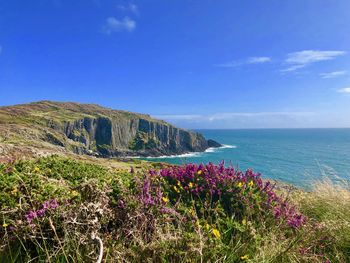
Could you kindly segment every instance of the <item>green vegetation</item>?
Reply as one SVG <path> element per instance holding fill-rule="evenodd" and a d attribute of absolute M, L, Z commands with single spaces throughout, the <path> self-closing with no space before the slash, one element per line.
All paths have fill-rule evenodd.
<path fill-rule="evenodd" d="M 140 131 L 138 131 L 134 139 L 130 142 L 129 149 L 138 151 L 136 150 L 155 149 L 157 146 L 157 142 L 156 138 L 150 138 L 148 134 L 144 132 Z"/>
<path fill-rule="evenodd" d="M 96 262 L 101 253 L 105 262 L 350 262 L 350 193 L 348 184 L 335 185 L 328 181 L 317 182 L 312 193 L 283 187 L 272 187 L 250 171 L 244 173 L 228 168 L 210 165 L 204 166 L 165 167 L 160 164 L 149 164 L 138 161 L 123 164 L 125 168 L 132 166 L 132 170 L 115 168 L 102 162 L 100 166 L 88 161 L 80 161 L 64 157 L 52 156 L 34 160 L 6 162 L 0 165 L 0 258 L 5 262 L 45 261 L 50 262 Z"/>

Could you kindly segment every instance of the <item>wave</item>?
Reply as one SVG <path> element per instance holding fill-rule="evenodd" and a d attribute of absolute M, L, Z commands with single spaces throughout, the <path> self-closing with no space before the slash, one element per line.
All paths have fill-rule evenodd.
<path fill-rule="evenodd" d="M 219 149 L 222 148 L 237 148 L 237 146 L 233 145 L 221 145 L 223 146 L 219 147 Z"/>
<path fill-rule="evenodd" d="M 190 153 L 186 153 L 177 155 L 166 155 L 154 157 L 152 156 L 146 157 L 142 157 L 140 158 L 151 159 L 158 159 L 175 158 L 181 158 L 196 157 L 200 156 L 203 152 L 194 152 Z"/>
<path fill-rule="evenodd" d="M 223 145 L 220 147 L 211 147 L 207 149 L 203 152 L 193 152 L 176 155 L 170 155 L 156 156 L 158 157 L 151 156 L 147 157 L 137 156 L 128 157 L 126 158 L 147 159 L 158 159 L 177 158 L 187 158 L 198 157 L 206 153 L 211 153 L 215 152 L 220 149 L 230 149 L 237 148 L 237 146 L 233 145 Z"/>

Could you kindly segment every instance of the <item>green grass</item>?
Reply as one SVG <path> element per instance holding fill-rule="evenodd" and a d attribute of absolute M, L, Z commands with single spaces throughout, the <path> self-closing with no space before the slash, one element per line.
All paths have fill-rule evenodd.
<path fill-rule="evenodd" d="M 329 181 L 315 182 L 313 191 L 292 190 L 289 194 L 290 201 L 309 219 L 301 229 L 291 229 L 254 208 L 236 208 L 252 216 L 245 219 L 227 215 L 221 206 L 211 206 L 212 201 L 206 198 L 194 199 L 183 193 L 173 190 L 177 183 L 159 178 L 152 179 L 151 186 L 161 186 L 167 207 L 177 213 L 164 213 L 156 206 L 145 206 L 142 202 L 144 184 L 149 170 L 162 168 L 160 164 L 147 164 L 136 160 L 132 163 L 126 163 L 124 167 L 134 166 L 135 170 L 132 174 L 128 169 L 116 169 L 106 165 L 98 165 L 91 162 L 56 156 L 51 156 L 35 160 L 19 161 L 0 164 L 0 258 L 5 262 L 96 262 L 100 252 L 103 252 L 103 262 L 344 262 L 350 262 L 350 190 L 346 182 L 336 185 Z M 47 210 L 45 216 L 35 219 L 30 225 L 25 217 L 29 211 L 37 211 L 43 207 L 44 202 L 50 200 L 58 200 L 59 207 Z M 102 251 L 97 238 L 101 238 L 103 245 Z M 281 188 L 279 194 L 287 195 L 286 191 Z M 250 196 L 248 190 L 241 193 Z M 206 216 L 201 215 L 201 208 Z M 150 192 L 155 196 L 157 192 Z"/>

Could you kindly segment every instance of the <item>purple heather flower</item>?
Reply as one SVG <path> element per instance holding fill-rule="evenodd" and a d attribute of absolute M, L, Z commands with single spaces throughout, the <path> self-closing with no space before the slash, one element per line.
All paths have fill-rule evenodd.
<path fill-rule="evenodd" d="M 47 209 L 43 208 L 41 209 L 36 212 L 39 217 L 43 217 L 45 214 L 46 210 Z"/>
<path fill-rule="evenodd" d="M 238 193 L 236 187 L 238 183 L 242 184 L 243 188 L 246 189 L 245 185 L 250 182 L 258 192 L 261 208 L 273 215 L 276 219 L 285 221 L 288 226 L 295 228 L 301 227 L 305 223 L 305 218 L 302 214 L 298 214 L 294 207 L 286 201 L 283 197 L 279 197 L 274 190 L 275 185 L 268 182 L 264 183 L 261 178 L 261 174 L 255 173 L 250 169 L 245 172 L 238 171 L 231 167 L 225 167 L 223 161 L 218 165 L 211 163 L 198 165 L 194 164 L 189 164 L 182 166 L 175 166 L 162 169 L 159 173 L 154 170 L 149 171 L 150 176 L 160 176 L 167 180 L 170 187 L 177 187 L 180 183 L 185 191 L 181 191 L 182 198 L 187 198 L 186 195 L 190 198 L 202 198 L 210 195 L 212 202 L 220 202 L 224 200 L 236 200 L 247 209 L 254 209 L 257 201 L 254 194 L 250 192 Z M 160 200 L 162 196 L 162 189 L 160 185 L 155 185 L 148 175 L 144 180 L 142 189 L 141 198 L 142 202 L 147 205 L 163 204 Z M 228 212 L 232 213 L 229 203 L 224 205 L 228 208 Z"/>
<path fill-rule="evenodd" d="M 29 223 L 31 224 L 33 220 L 33 219 L 37 218 L 37 213 L 34 211 L 29 211 L 25 216 L 28 222 Z"/>
<path fill-rule="evenodd" d="M 120 199 L 119 201 L 118 199 L 118 207 L 122 209 L 126 208 L 125 207 L 125 202 L 124 201 Z"/>
<path fill-rule="evenodd" d="M 50 202 L 49 201 L 45 201 L 43 205 L 43 209 L 48 209 L 50 206 Z"/>
<path fill-rule="evenodd" d="M 51 200 L 50 204 L 50 208 L 52 209 L 56 209 L 58 206 L 57 200 L 56 199 L 52 199 L 54 200 Z"/>

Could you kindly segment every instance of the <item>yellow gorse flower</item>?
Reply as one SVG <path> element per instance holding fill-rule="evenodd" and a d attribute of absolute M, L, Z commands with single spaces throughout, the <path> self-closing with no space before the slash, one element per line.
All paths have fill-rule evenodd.
<path fill-rule="evenodd" d="M 242 225 L 246 225 L 247 224 L 246 219 L 243 219 L 242 221 Z"/>
<path fill-rule="evenodd" d="M 9 224 L 5 223 L 1 226 L 3 226 L 5 228 L 9 226 Z"/>
<path fill-rule="evenodd" d="M 216 237 L 214 238 L 220 239 L 221 235 L 219 231 L 219 230 L 214 228 L 212 231 L 212 234 Z"/>
<path fill-rule="evenodd" d="M 77 191 L 73 190 L 72 192 L 71 190 L 71 194 L 74 196 L 77 196 L 79 193 Z"/>
<path fill-rule="evenodd" d="M 243 187 L 243 183 L 241 182 L 240 181 L 237 185 L 237 187 L 242 188 Z"/>
<path fill-rule="evenodd" d="M 197 173 L 198 175 L 202 174 L 202 170 L 198 170 Z"/>
<path fill-rule="evenodd" d="M 205 226 L 208 231 L 209 231 L 210 227 L 210 226 L 207 222 Z"/>
<path fill-rule="evenodd" d="M 251 180 L 248 184 L 249 187 L 252 187 L 254 184 L 253 180 L 252 182 Z"/>
<path fill-rule="evenodd" d="M 241 256 L 240 259 L 242 260 L 246 260 L 250 257 L 247 255 L 243 255 L 245 256 Z"/>
<path fill-rule="evenodd" d="M 188 186 L 190 189 L 193 188 L 193 183 L 191 181 L 188 185 Z"/>
<path fill-rule="evenodd" d="M 180 190 L 175 186 L 173 187 L 176 192 L 179 193 L 180 193 Z"/>
<path fill-rule="evenodd" d="M 34 170 L 34 172 L 39 172 L 40 170 L 40 168 L 39 167 L 35 167 Z"/>
<path fill-rule="evenodd" d="M 168 203 L 169 201 L 170 200 L 166 197 L 162 197 L 162 199 L 164 203 Z"/>
<path fill-rule="evenodd" d="M 14 195 L 18 192 L 17 188 L 12 188 L 14 189 L 10 192 Z"/>
<path fill-rule="evenodd" d="M 196 213 L 194 209 L 192 207 L 189 211 L 192 216 L 195 217 L 196 215 Z"/>

